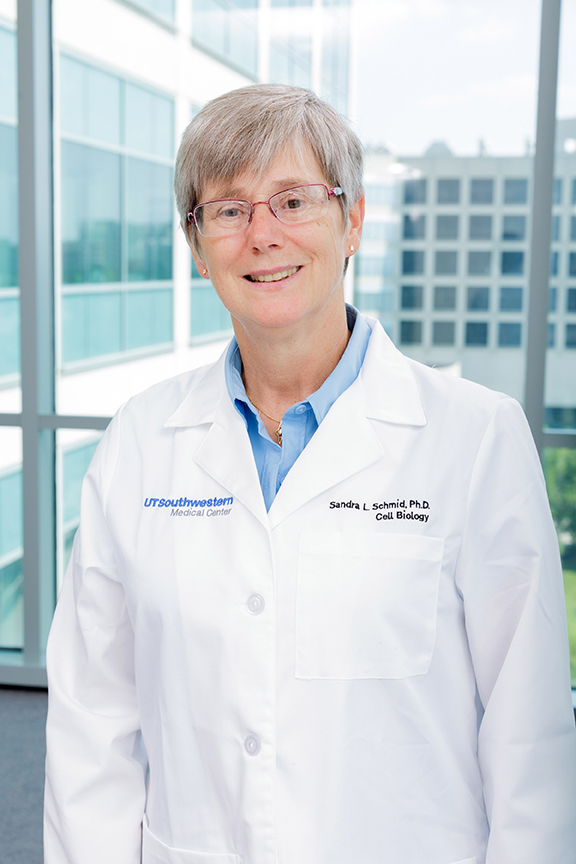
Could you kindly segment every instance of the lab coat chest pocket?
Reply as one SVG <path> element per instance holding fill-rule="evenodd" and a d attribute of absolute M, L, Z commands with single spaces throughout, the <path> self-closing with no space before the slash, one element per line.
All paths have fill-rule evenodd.
<path fill-rule="evenodd" d="M 169 847 L 157 838 L 148 828 L 145 821 L 143 827 L 142 850 L 142 864 L 241 864 L 242 857 L 229 853 L 217 853 L 197 852 Z"/>
<path fill-rule="evenodd" d="M 427 674 L 435 642 L 438 592 L 444 543 L 443 538 L 402 534 L 303 533 L 300 538 L 296 616 L 296 678 L 315 679 L 401 678 Z"/>

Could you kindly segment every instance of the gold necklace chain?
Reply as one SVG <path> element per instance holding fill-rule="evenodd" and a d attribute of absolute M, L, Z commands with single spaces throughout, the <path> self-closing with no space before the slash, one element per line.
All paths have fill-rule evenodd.
<path fill-rule="evenodd" d="M 270 415 L 257 405 L 251 397 L 247 394 L 248 397 L 252 404 L 257 410 L 259 413 L 263 414 L 274 422 L 278 424 L 278 428 L 275 430 L 275 434 L 277 437 L 279 446 L 282 446 L 282 421 L 275 418 Z"/>

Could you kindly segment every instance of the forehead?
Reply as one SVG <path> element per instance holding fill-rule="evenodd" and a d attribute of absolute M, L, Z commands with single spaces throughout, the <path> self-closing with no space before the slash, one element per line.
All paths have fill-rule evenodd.
<path fill-rule="evenodd" d="M 260 196 L 268 197 L 291 186 L 313 183 L 322 183 L 327 185 L 327 181 L 319 164 L 310 146 L 303 142 L 291 144 L 274 156 L 269 165 L 259 169 L 255 166 L 247 169 L 230 180 L 217 180 L 208 182 L 202 196 L 202 200 L 211 200 L 215 198 L 238 198 L 250 200 Z"/>

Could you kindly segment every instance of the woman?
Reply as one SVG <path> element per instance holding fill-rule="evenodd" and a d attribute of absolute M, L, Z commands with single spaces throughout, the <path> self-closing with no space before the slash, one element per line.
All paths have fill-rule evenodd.
<path fill-rule="evenodd" d="M 109 428 L 85 479 L 80 527 L 49 643 L 50 704 L 46 796 L 46 861 L 50 864 L 372 864 L 564 864 L 575 859 L 575 760 L 561 576 L 555 537 L 538 460 L 519 406 L 507 397 L 423 367 L 399 355 L 379 325 L 344 304 L 343 273 L 360 240 L 363 211 L 360 144 L 342 119 L 312 93 L 291 87 L 259 85 L 227 94 L 207 105 L 182 136 L 174 184 L 183 227 L 200 274 L 209 279 L 232 316 L 235 338 L 220 362 L 153 387 L 124 405 Z"/>

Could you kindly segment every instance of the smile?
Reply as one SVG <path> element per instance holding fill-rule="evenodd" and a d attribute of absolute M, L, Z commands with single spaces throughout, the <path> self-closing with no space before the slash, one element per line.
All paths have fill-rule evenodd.
<path fill-rule="evenodd" d="M 244 278 L 254 282 L 274 282 L 279 281 L 295 274 L 300 269 L 300 265 L 292 268 L 278 272 L 261 275 L 248 275 Z"/>

